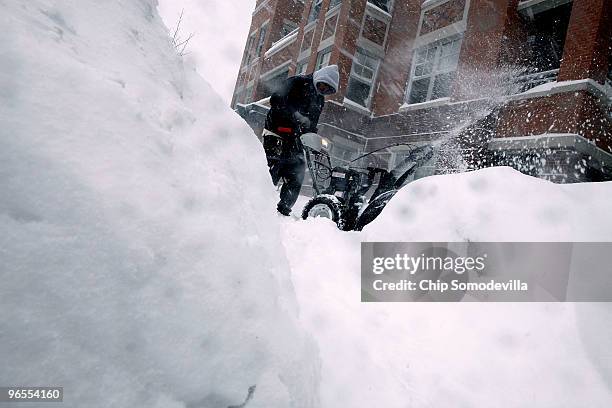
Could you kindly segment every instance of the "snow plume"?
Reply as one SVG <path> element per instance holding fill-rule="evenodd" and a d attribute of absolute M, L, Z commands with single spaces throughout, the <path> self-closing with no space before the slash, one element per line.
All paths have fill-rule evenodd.
<path fill-rule="evenodd" d="M 0 254 L 0 308 L 4 317 L 0 323 L 0 385 L 63 386 L 65 407 L 230 407 L 309 407 L 317 406 L 319 367 L 317 350 L 297 322 L 297 308 L 274 210 L 275 200 L 261 146 L 250 130 L 191 69 L 182 65 L 157 14 L 154 0 L 1 1 L 4 34 L 0 39 Z"/>
<path fill-rule="evenodd" d="M 437 167 L 439 173 L 463 172 L 471 169 L 484 167 L 486 163 L 482 156 L 487 143 L 494 135 L 497 112 L 503 107 L 507 100 L 507 96 L 518 93 L 524 85 L 519 78 L 527 72 L 527 68 L 512 66 L 504 66 L 493 71 L 480 69 L 464 70 L 453 83 L 454 88 L 453 92 L 468 101 L 455 104 L 460 114 L 452 117 L 453 124 L 447 134 L 435 142 Z"/>

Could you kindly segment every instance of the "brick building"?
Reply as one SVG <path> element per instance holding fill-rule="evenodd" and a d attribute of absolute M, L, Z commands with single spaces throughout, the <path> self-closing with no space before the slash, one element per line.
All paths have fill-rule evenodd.
<path fill-rule="evenodd" d="M 257 0 L 232 103 L 232 107 L 260 134 L 267 109 L 266 99 L 280 82 L 291 75 L 307 73 L 329 64 L 338 64 L 341 76 L 339 92 L 328 100 L 319 124 L 320 133 L 330 141 L 332 158 L 340 163 L 362 152 L 372 151 L 397 142 L 437 143 L 441 151 L 461 156 L 468 169 L 494 165 L 510 165 L 526 173 L 560 182 L 612 180 L 612 0 Z M 379 165 L 390 166 L 402 159 L 403 145 L 380 150 L 375 157 Z M 456 161 L 438 158 L 422 170 L 419 176 L 436 172 L 457 171 Z"/>

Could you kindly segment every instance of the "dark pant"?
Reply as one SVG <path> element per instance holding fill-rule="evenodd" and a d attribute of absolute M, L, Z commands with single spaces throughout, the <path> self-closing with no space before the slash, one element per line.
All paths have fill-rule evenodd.
<path fill-rule="evenodd" d="M 272 178 L 273 184 L 277 185 L 282 178 L 283 183 L 280 193 L 280 200 L 277 206 L 278 211 L 285 215 L 289 215 L 293 206 L 298 198 L 304 178 L 305 172 L 305 160 L 302 146 L 299 138 L 281 138 L 266 134 L 263 138 L 263 143 L 267 158 L 269 170 Z"/>

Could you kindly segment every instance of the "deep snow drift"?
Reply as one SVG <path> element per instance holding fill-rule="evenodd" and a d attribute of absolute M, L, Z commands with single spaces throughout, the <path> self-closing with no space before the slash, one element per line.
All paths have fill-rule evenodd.
<path fill-rule="evenodd" d="M 257 385 L 248 407 L 315 406 L 319 364 L 314 343 L 298 326 L 295 298 L 276 220 L 274 191 L 267 173 L 263 150 L 250 130 L 191 69 L 185 69 L 173 50 L 153 0 L 113 1 L 13 1 L 0 1 L 3 35 L 0 39 L 0 282 L 0 352 L 2 385 L 65 386 L 64 407 L 225 407 L 243 404 L 250 386 Z"/>
<path fill-rule="evenodd" d="M 610 343 L 612 318 L 609 305 L 533 304 L 360 304 L 359 245 L 362 240 L 611 240 L 610 183 L 558 186 L 503 168 L 419 180 L 397 194 L 378 220 L 360 233 L 343 233 L 327 220 L 279 220 L 275 213 L 276 194 L 268 178 L 263 150 L 248 127 L 175 56 L 152 0 L 118 1 L 0 1 L 5 35 L 0 38 L 0 221 L 0 309 L 4 313 L 0 325 L 0 385 L 64 385 L 66 407 L 240 407 L 251 385 L 257 388 L 245 408 L 322 407 L 326 408 L 419 407 L 608 407 L 612 404 Z"/>
<path fill-rule="evenodd" d="M 612 217 L 610 210 L 612 183 L 559 185 L 524 175 L 510 168 L 500 167 L 467 173 L 431 177 L 418 180 L 405 187 L 395 196 L 377 219 L 360 233 L 341 233 L 331 221 L 323 219 L 284 223 L 284 236 L 304 325 L 317 339 L 322 359 L 321 395 L 323 407 L 497 407 L 511 408 L 535 407 L 566 408 L 612 406 L 612 308 L 610 304 L 488 303 L 360 303 L 360 241 L 608 241 L 612 240 Z"/>

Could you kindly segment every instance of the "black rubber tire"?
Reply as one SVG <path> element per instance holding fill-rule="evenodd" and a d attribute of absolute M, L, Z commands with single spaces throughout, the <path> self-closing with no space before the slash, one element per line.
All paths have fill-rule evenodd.
<path fill-rule="evenodd" d="M 319 195 L 313 198 L 306 203 L 302 212 L 302 219 L 307 219 L 311 210 L 317 205 L 323 205 L 327 207 L 332 217 L 331 218 L 337 225 L 339 229 L 343 230 L 345 222 L 343 216 L 342 205 L 340 201 L 335 197 L 330 195 L 322 194 L 324 195 Z"/>

